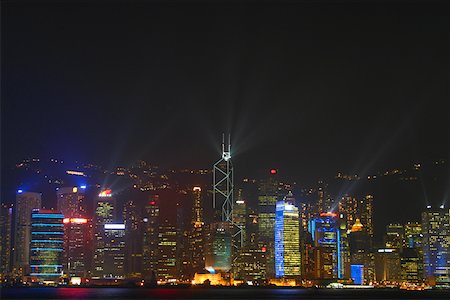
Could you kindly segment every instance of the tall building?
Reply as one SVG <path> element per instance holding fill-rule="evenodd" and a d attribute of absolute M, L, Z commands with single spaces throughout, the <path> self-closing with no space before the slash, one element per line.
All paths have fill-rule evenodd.
<path fill-rule="evenodd" d="M 102 278 L 111 279 L 123 279 L 125 276 L 125 248 L 126 228 L 125 224 L 121 223 L 105 223 L 104 226 L 104 240 L 103 255 Z"/>
<path fill-rule="evenodd" d="M 208 272 L 213 273 L 221 272 L 226 273 L 231 269 L 231 224 L 228 222 L 216 222 L 209 225 L 208 228 L 205 239 L 205 268 Z"/>
<path fill-rule="evenodd" d="M 375 258 L 371 251 L 371 240 L 369 235 L 363 225 L 358 218 L 357 218 L 349 234 L 349 244 L 351 268 L 351 277 L 355 283 L 364 284 L 368 283 L 375 279 Z M 354 274 L 355 269 L 357 275 Z"/>
<path fill-rule="evenodd" d="M 404 225 L 405 235 L 405 246 L 403 249 L 401 256 L 402 276 L 402 280 L 408 282 L 418 283 L 422 282 L 423 278 L 423 242 L 422 225 L 417 222 L 409 222 Z"/>
<path fill-rule="evenodd" d="M 265 249 L 253 249 L 246 247 L 239 250 L 233 267 L 234 279 L 237 280 L 242 280 L 247 282 L 258 283 L 264 281 L 266 277 L 266 253 Z"/>
<path fill-rule="evenodd" d="M 404 243 L 404 229 L 403 225 L 399 224 L 388 224 L 386 228 L 385 242 L 385 246 L 386 248 L 402 250 Z"/>
<path fill-rule="evenodd" d="M 57 190 L 57 210 L 62 213 L 66 217 L 70 218 L 85 217 L 86 215 L 86 207 L 84 202 L 85 194 L 84 196 L 85 186 L 79 188 L 77 187 L 62 187 Z"/>
<path fill-rule="evenodd" d="M 374 233 L 373 220 L 373 199 L 374 199 L 372 195 L 366 195 L 365 197 L 360 200 L 359 199 L 358 208 L 357 206 L 358 213 L 357 214 L 360 219 L 361 223 L 365 226 L 366 230 L 370 237 L 373 237 Z"/>
<path fill-rule="evenodd" d="M 345 196 L 344 195 L 339 203 L 339 213 L 343 215 L 343 217 L 345 220 L 348 228 L 346 229 L 351 230 L 352 226 L 355 222 L 358 217 L 358 209 L 357 211 L 358 204 L 358 200 L 352 196 L 346 195 Z"/>
<path fill-rule="evenodd" d="M 375 253 L 376 279 L 379 282 L 383 282 L 393 284 L 401 282 L 401 273 L 400 254 L 397 249 L 381 248 Z"/>
<path fill-rule="evenodd" d="M 129 200 L 125 203 L 123 212 L 124 216 L 124 221 L 126 229 L 125 266 L 125 273 L 127 278 L 143 278 L 143 242 L 142 221 L 141 210 L 138 206 L 134 200 Z"/>
<path fill-rule="evenodd" d="M 422 219 L 424 264 L 424 277 L 431 283 L 441 284 L 450 283 L 449 273 L 450 275 L 450 211 L 442 207 L 438 209 L 427 208 L 427 210 L 422 213 Z"/>
<path fill-rule="evenodd" d="M 116 200 L 113 196 L 112 192 L 109 188 L 108 190 L 101 191 L 96 199 L 95 206 L 95 213 L 93 223 L 94 236 L 93 243 L 93 262 L 92 279 L 98 279 L 103 278 L 104 270 L 104 265 L 105 261 L 104 259 L 105 237 L 105 224 L 108 224 L 116 222 L 117 216 L 117 207 Z"/>
<path fill-rule="evenodd" d="M 152 280 L 156 281 L 156 276 L 158 260 L 158 249 L 159 227 L 159 217 L 160 213 L 159 202 L 159 195 L 156 194 L 151 196 L 148 202 L 145 207 L 144 211 L 143 220 L 143 235 L 144 233 L 143 242 L 143 266 L 144 278 L 147 280 Z"/>
<path fill-rule="evenodd" d="M 32 211 L 31 218 L 31 229 L 30 231 L 32 238 L 30 242 L 30 254 L 29 258 L 30 270 L 30 276 L 35 277 L 37 281 L 43 282 L 45 281 L 58 282 L 63 274 L 63 252 L 64 234 L 63 215 L 50 210 L 42 210 L 36 209 Z"/>
<path fill-rule="evenodd" d="M 13 262 L 14 274 L 18 276 L 23 276 L 29 273 L 29 264 L 31 236 L 31 214 L 33 209 L 41 209 L 41 194 L 32 192 L 24 192 L 18 189 L 16 196 L 16 198 L 14 232 L 14 241 Z"/>
<path fill-rule="evenodd" d="M 275 275 L 274 248 L 274 232 L 275 222 L 276 202 L 278 201 L 279 191 L 278 189 L 279 185 L 277 173 L 278 173 L 276 169 L 271 169 L 268 178 L 260 181 L 258 188 L 258 209 L 259 213 L 258 220 L 258 237 L 260 245 L 260 248 L 265 247 L 267 250 L 266 257 L 267 261 L 266 266 L 266 273 L 269 278 L 273 278 Z"/>
<path fill-rule="evenodd" d="M 63 222 L 64 224 L 64 271 L 68 276 L 70 278 L 75 277 L 88 278 L 90 277 L 92 252 L 92 224 L 91 220 L 84 218 L 64 218 Z"/>
<path fill-rule="evenodd" d="M 190 237 L 190 248 L 191 262 L 193 273 L 199 273 L 203 271 L 205 266 L 204 249 L 204 231 L 203 210 L 201 200 L 201 187 L 193 187 L 193 199 L 192 218 L 191 222 L 192 230 Z"/>
<path fill-rule="evenodd" d="M 246 212 L 247 214 L 246 203 L 243 197 L 243 193 L 242 189 L 238 189 L 236 200 L 233 209 L 233 214 L 232 218 L 233 220 L 233 224 L 238 228 L 238 232 L 235 235 L 233 239 L 233 245 L 234 249 L 239 249 L 245 247 L 246 235 L 247 235 L 246 228 L 246 221 L 247 217 Z"/>
<path fill-rule="evenodd" d="M 332 200 L 330 196 L 327 192 L 327 188 L 328 186 L 325 182 L 321 181 L 318 182 L 317 195 L 318 196 L 317 203 L 317 207 L 316 212 L 318 216 L 322 213 L 326 213 L 332 211 Z"/>
<path fill-rule="evenodd" d="M 0 207 L 0 280 L 2 280 L 5 276 L 11 272 L 11 257 L 12 219 L 13 205 L 11 204 L 2 203 Z"/>
<path fill-rule="evenodd" d="M 309 232 L 311 233 L 315 248 L 315 278 L 326 279 L 335 279 L 343 277 L 341 263 L 342 265 L 341 244 L 340 229 L 338 225 L 337 215 L 333 213 L 322 213 L 320 216 L 314 219 L 310 220 Z"/>
<path fill-rule="evenodd" d="M 299 214 L 298 208 L 294 204 L 293 194 L 290 191 L 287 196 L 282 200 L 277 202 L 276 207 L 275 238 L 275 274 L 277 278 L 293 278 L 300 276 L 301 266 L 300 239 L 299 235 L 300 231 Z"/>
<path fill-rule="evenodd" d="M 167 219 L 159 226 L 158 243 L 158 253 L 157 274 L 156 278 L 159 283 L 169 283 L 177 281 L 178 273 L 176 262 L 177 256 L 177 231 L 175 226 L 173 226 Z"/>

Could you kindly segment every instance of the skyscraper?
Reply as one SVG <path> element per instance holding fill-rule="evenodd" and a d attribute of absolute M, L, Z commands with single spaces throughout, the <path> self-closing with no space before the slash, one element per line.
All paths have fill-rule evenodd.
<path fill-rule="evenodd" d="M 205 239 L 205 268 L 208 272 L 213 273 L 221 272 L 226 273 L 231 269 L 231 224 L 228 222 L 216 222 L 209 225 L 207 231 Z"/>
<path fill-rule="evenodd" d="M 158 242 L 158 253 L 157 272 L 156 277 L 159 283 L 167 283 L 176 282 L 178 275 L 176 262 L 177 256 L 177 233 L 175 225 L 174 227 L 167 219 L 159 225 Z"/>
<path fill-rule="evenodd" d="M 365 197 L 360 200 L 359 201 L 357 209 L 358 210 L 358 214 L 357 214 L 360 219 L 361 223 L 365 226 L 366 230 L 370 237 L 373 237 L 374 232 L 373 221 L 373 199 L 374 199 L 372 195 L 366 195 Z"/>
<path fill-rule="evenodd" d="M 198 273 L 203 271 L 205 266 L 204 249 L 204 233 L 203 210 L 201 200 L 201 187 L 193 187 L 193 199 L 192 218 L 191 223 L 192 229 L 190 237 L 190 249 L 192 269 L 194 273 Z"/>
<path fill-rule="evenodd" d="M 63 222 L 64 224 L 64 271 L 68 276 L 69 278 L 76 277 L 86 278 L 90 277 L 92 252 L 92 221 L 86 218 L 64 218 Z"/>
<path fill-rule="evenodd" d="M 11 204 L 2 203 L 0 207 L 0 237 L 1 235 L 0 242 L 0 280 L 2 280 L 5 275 L 10 273 L 11 269 L 11 249 L 12 217 L 13 205 Z"/>
<path fill-rule="evenodd" d="M 125 276 L 125 239 L 126 233 L 125 228 L 125 224 L 121 223 L 105 223 L 104 226 L 104 240 L 103 255 L 102 278 L 111 279 L 123 279 Z"/>
<path fill-rule="evenodd" d="M 32 238 L 30 242 L 30 255 L 29 259 L 30 269 L 30 276 L 35 277 L 37 280 L 42 282 L 47 281 L 58 282 L 63 273 L 63 250 L 64 234 L 63 215 L 50 210 L 42 210 L 36 209 L 32 211 L 31 218 L 31 230 L 30 230 Z"/>
<path fill-rule="evenodd" d="M 444 208 L 434 209 L 430 207 L 422 213 L 423 242 L 424 264 L 424 273 L 425 279 L 432 283 L 441 284 L 450 282 L 449 273 L 450 275 L 450 211 Z"/>
<path fill-rule="evenodd" d="M 315 249 L 315 277 L 322 279 L 333 279 L 342 278 L 341 267 L 342 259 L 340 243 L 340 232 L 337 220 L 337 215 L 333 213 L 322 213 L 320 216 L 310 221 L 310 226 L 309 230 L 313 238 Z"/>
<path fill-rule="evenodd" d="M 275 241 L 275 274 L 277 278 L 286 278 L 299 277 L 301 269 L 300 236 L 299 238 L 300 228 L 298 208 L 294 204 L 293 194 L 290 191 L 287 196 L 282 200 L 277 202 L 276 207 L 276 217 L 274 237 Z"/>
<path fill-rule="evenodd" d="M 156 281 L 156 277 L 158 258 L 158 248 L 159 222 L 160 209 L 159 208 L 159 195 L 156 194 L 151 196 L 144 210 L 143 221 L 143 235 L 144 233 L 143 242 L 143 266 L 144 278 L 147 280 L 152 280 Z"/>
<path fill-rule="evenodd" d="M 129 200 L 125 203 L 123 212 L 124 216 L 124 221 L 126 229 L 125 266 L 125 271 L 126 277 L 131 278 L 142 278 L 143 272 L 143 235 L 142 216 L 141 210 L 134 200 Z"/>
<path fill-rule="evenodd" d="M 259 182 L 258 193 L 258 208 L 259 212 L 258 221 L 258 237 L 261 249 L 263 247 L 267 249 L 266 257 L 267 261 L 266 266 L 266 273 L 268 278 L 273 278 L 275 275 L 274 248 L 274 233 L 275 221 L 276 203 L 278 199 L 279 193 L 278 187 L 279 183 L 276 169 L 271 169 L 267 178 Z"/>
<path fill-rule="evenodd" d="M 98 279 L 103 278 L 104 271 L 104 267 L 105 259 L 104 261 L 105 233 L 105 224 L 115 223 L 117 215 L 117 208 L 116 201 L 110 189 L 100 192 L 96 199 L 95 212 L 93 224 L 94 233 L 93 248 L 93 264 L 92 279 Z"/>
<path fill-rule="evenodd" d="M 396 223 L 394 224 L 388 224 L 386 228 L 385 242 L 385 246 L 386 248 L 402 250 L 404 243 L 404 228 L 402 224 L 398 224 Z"/>
<path fill-rule="evenodd" d="M 31 214 L 33 209 L 41 209 L 41 194 L 32 192 L 23 192 L 22 190 L 18 190 L 16 196 L 15 216 L 14 231 L 15 235 L 14 240 L 14 257 L 13 261 L 14 273 L 15 275 L 22 276 L 29 273 L 30 241 L 31 243 Z"/>
<path fill-rule="evenodd" d="M 86 209 L 84 201 L 85 196 L 84 195 L 84 191 L 85 189 L 83 185 L 83 188 L 73 187 L 62 187 L 57 190 L 57 210 L 62 213 L 65 217 L 72 218 L 82 217 L 86 217 Z"/>

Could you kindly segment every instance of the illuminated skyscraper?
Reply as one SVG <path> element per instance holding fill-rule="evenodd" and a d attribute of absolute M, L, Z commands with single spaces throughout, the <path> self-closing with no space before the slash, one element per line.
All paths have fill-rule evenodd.
<path fill-rule="evenodd" d="M 358 209 L 357 211 L 358 200 L 352 196 L 346 195 L 340 200 L 339 205 L 339 213 L 343 215 L 347 225 L 347 229 L 351 231 L 352 225 L 356 223 L 355 222 L 358 217 Z"/>
<path fill-rule="evenodd" d="M 432 209 L 431 207 L 422 213 L 423 242 L 424 264 L 424 271 L 425 279 L 431 282 L 435 281 L 437 284 L 450 283 L 449 273 L 450 275 L 450 211 L 444 208 L 436 209 Z"/>
<path fill-rule="evenodd" d="M 299 235 L 300 231 L 299 225 L 299 214 L 298 209 L 294 204 L 293 194 L 290 191 L 283 201 L 278 201 L 276 205 L 275 239 L 275 270 L 277 278 L 283 278 L 296 277 L 300 276 L 301 266 L 300 239 Z"/>
<path fill-rule="evenodd" d="M 57 210 L 61 212 L 64 216 L 69 218 L 84 217 L 86 216 L 86 209 L 84 201 L 84 193 L 85 187 L 81 188 L 75 187 L 62 187 L 57 190 Z"/>
<path fill-rule="evenodd" d="M 159 195 L 152 195 L 150 199 L 145 207 L 143 218 L 144 233 L 143 244 L 143 261 L 144 277 L 148 280 L 156 280 L 156 275 L 158 259 L 158 245 L 159 223 L 159 216 L 160 212 L 159 205 Z"/>
<path fill-rule="evenodd" d="M 36 209 L 32 211 L 31 218 L 31 229 L 30 231 L 32 238 L 30 242 L 30 255 L 29 259 L 30 267 L 30 276 L 35 277 L 39 282 L 47 281 L 58 282 L 63 273 L 63 250 L 64 234 L 63 215 L 50 210 L 42 210 Z"/>
<path fill-rule="evenodd" d="M 233 222 L 237 227 L 241 229 L 241 234 L 234 235 L 233 242 L 234 247 L 238 249 L 244 247 L 247 233 L 246 230 L 246 221 L 247 217 L 246 212 L 246 203 L 243 198 L 242 189 L 239 189 L 237 193 L 236 202 L 235 200 L 233 211 Z"/>
<path fill-rule="evenodd" d="M 322 213 L 320 216 L 310 221 L 310 226 L 309 230 L 313 238 L 315 249 L 315 277 L 322 279 L 335 279 L 343 277 L 341 264 L 342 260 L 340 237 L 341 232 L 340 232 L 338 224 L 337 215 L 333 213 Z"/>
<path fill-rule="evenodd" d="M 70 277 L 78 277 L 85 278 L 90 277 L 92 250 L 92 222 L 85 218 L 64 218 L 63 222 L 64 224 L 64 272 Z"/>
<path fill-rule="evenodd" d="M 360 219 L 361 223 L 365 226 L 366 230 L 370 237 L 373 237 L 374 232 L 373 221 L 373 199 L 374 199 L 372 195 L 366 195 L 365 197 L 360 200 L 359 201 L 357 208 L 358 212 L 357 215 Z"/>
<path fill-rule="evenodd" d="M 0 281 L 7 274 L 11 273 L 11 249 L 12 217 L 13 205 L 4 203 L 2 203 L 0 207 Z"/>
<path fill-rule="evenodd" d="M 260 181 L 258 189 L 258 209 L 259 213 L 258 220 L 258 238 L 260 243 L 259 248 L 263 247 L 267 249 L 266 257 L 267 261 L 266 266 L 266 273 L 268 278 L 272 278 L 275 276 L 274 247 L 274 234 L 275 220 L 276 204 L 278 200 L 279 193 L 278 188 L 279 183 L 276 169 L 272 169 L 267 179 Z"/>
<path fill-rule="evenodd" d="M 416 222 L 409 222 L 404 226 L 405 232 L 405 246 L 401 254 L 402 280 L 408 282 L 418 283 L 422 282 L 423 276 L 423 240 L 422 227 L 420 223 Z"/>
<path fill-rule="evenodd" d="M 41 193 L 25 192 L 18 190 L 16 196 L 16 198 L 14 232 L 15 235 L 14 240 L 14 257 L 13 261 L 14 273 L 15 275 L 22 276 L 29 273 L 29 264 L 31 235 L 31 213 L 33 209 L 41 209 Z"/>
<path fill-rule="evenodd" d="M 228 222 L 216 222 L 209 225 L 207 231 L 205 241 L 205 268 L 208 272 L 213 273 L 222 272 L 227 273 L 231 268 L 231 224 Z"/>
<path fill-rule="evenodd" d="M 193 187 L 193 197 L 192 220 L 191 222 L 192 230 L 190 237 L 190 247 L 191 261 L 193 273 L 199 273 L 203 271 L 205 266 L 204 249 L 204 233 L 203 210 L 201 200 L 201 187 Z"/>
<path fill-rule="evenodd" d="M 246 247 L 244 249 L 240 249 L 235 260 L 233 268 L 234 275 L 234 279 L 253 282 L 262 282 L 266 277 L 266 253 L 265 249 L 250 249 Z"/>
<path fill-rule="evenodd" d="M 328 185 L 322 181 L 319 181 L 317 190 L 318 194 L 317 193 L 318 198 L 317 203 L 317 214 L 319 215 L 322 213 L 326 213 L 331 211 L 332 209 L 332 200 L 330 196 L 327 192 L 327 189 Z"/>
<path fill-rule="evenodd" d="M 125 276 L 125 239 L 126 233 L 125 228 L 125 224 L 121 223 L 108 223 L 104 225 L 104 240 L 103 257 L 102 278 L 111 279 L 123 279 Z"/>
<path fill-rule="evenodd" d="M 125 267 L 125 271 L 126 277 L 131 278 L 142 278 L 143 272 L 143 247 L 142 216 L 141 209 L 139 208 L 134 200 L 128 200 L 125 204 L 123 213 L 124 217 L 124 221 L 126 228 Z"/>
<path fill-rule="evenodd" d="M 362 284 L 366 284 L 375 279 L 375 268 L 374 264 L 375 258 L 371 251 L 371 240 L 369 235 L 360 220 L 356 219 L 349 234 L 349 242 L 351 269 L 351 278 L 357 283 Z M 356 270 L 358 279 L 356 278 L 354 272 Z"/>
<path fill-rule="evenodd" d="M 385 242 L 385 246 L 386 248 L 402 250 L 404 243 L 404 229 L 403 225 L 399 224 L 388 224 L 386 228 Z"/>
<path fill-rule="evenodd" d="M 397 249 L 391 249 L 381 248 L 375 253 L 376 279 L 379 282 L 398 283 L 401 279 L 401 273 L 400 254 Z"/>
<path fill-rule="evenodd" d="M 108 189 L 101 192 L 96 199 L 95 213 L 93 222 L 94 236 L 93 245 L 94 249 L 93 254 L 93 265 L 92 278 L 97 279 L 103 278 L 104 270 L 104 263 L 105 231 L 105 224 L 115 223 L 117 215 L 116 201 L 112 194 L 112 191 Z"/>
<path fill-rule="evenodd" d="M 165 283 L 176 282 L 178 275 L 176 263 L 177 256 L 177 232 L 176 227 L 170 224 L 168 220 L 164 220 L 164 222 L 159 226 L 158 243 L 158 255 L 157 272 L 156 277 L 159 283 Z"/>

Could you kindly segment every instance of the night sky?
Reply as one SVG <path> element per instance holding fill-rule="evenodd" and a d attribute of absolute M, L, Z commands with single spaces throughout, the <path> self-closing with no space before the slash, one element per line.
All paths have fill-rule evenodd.
<path fill-rule="evenodd" d="M 126 165 L 141 158 L 168 167 L 194 167 L 209 168 L 218 158 L 222 132 L 231 132 L 235 167 L 238 176 L 251 176 L 263 168 L 278 167 L 285 175 L 307 182 L 339 171 L 357 173 L 442 158 L 448 159 L 450 150 L 449 100 L 450 88 L 450 7 L 442 2 L 395 1 L 343 1 L 263 2 L 210 1 L 185 3 L 181 1 L 57 1 L 43 3 L 18 1 L 2 1 L 2 85 L 1 96 L 2 164 L 11 165 L 25 157 L 53 155 L 62 159 L 94 162 L 109 166 Z"/>

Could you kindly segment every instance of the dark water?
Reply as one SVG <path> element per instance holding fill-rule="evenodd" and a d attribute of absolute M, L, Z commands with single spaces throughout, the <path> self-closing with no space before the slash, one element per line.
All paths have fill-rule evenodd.
<path fill-rule="evenodd" d="M 166 288 L 150 289 L 106 288 L 5 288 L 1 290 L 1 295 L 0 299 L 19 299 L 23 300 L 30 299 L 99 299 L 112 300 L 135 299 L 241 299 L 247 300 L 252 299 L 366 299 L 450 299 L 450 290 L 416 291 L 384 290 L 321 290 L 309 289 L 275 288 L 271 289 L 265 288 L 248 288 L 244 289 L 240 288 L 200 288 L 170 289 Z"/>

